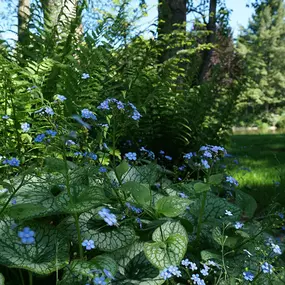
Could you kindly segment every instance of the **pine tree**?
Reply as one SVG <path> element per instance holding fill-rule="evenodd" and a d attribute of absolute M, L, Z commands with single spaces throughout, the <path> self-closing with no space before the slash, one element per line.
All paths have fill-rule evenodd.
<path fill-rule="evenodd" d="M 248 29 L 244 30 L 238 40 L 238 49 L 245 59 L 248 79 L 247 91 L 242 95 L 240 104 L 246 107 L 251 106 L 252 113 L 256 115 L 266 114 L 275 112 L 277 108 L 284 106 L 285 102 L 285 62 L 284 58 L 285 52 L 285 8 L 282 0 L 267 0 L 255 6 L 255 13 L 249 24 Z"/>

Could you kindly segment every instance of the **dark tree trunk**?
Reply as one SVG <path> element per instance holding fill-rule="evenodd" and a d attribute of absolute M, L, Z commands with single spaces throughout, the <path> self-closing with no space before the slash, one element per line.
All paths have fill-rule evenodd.
<path fill-rule="evenodd" d="M 210 0 L 209 11 L 209 20 L 207 25 L 207 29 L 210 33 L 207 37 L 207 44 L 213 44 L 215 43 L 216 29 L 216 22 L 217 4 L 218 0 Z M 204 80 L 210 64 L 213 50 L 211 47 L 211 49 L 205 50 L 203 53 L 203 58 L 199 74 L 199 80 L 200 84 Z"/>
<path fill-rule="evenodd" d="M 159 0 L 158 11 L 158 17 L 159 21 L 158 26 L 158 38 L 162 45 L 162 50 L 160 60 L 161 63 L 175 55 L 179 48 L 174 48 L 166 51 L 167 42 L 163 44 L 165 36 L 170 34 L 179 29 L 186 33 L 186 0 Z"/>
<path fill-rule="evenodd" d="M 19 0 L 18 13 L 18 41 L 23 44 L 27 41 L 28 33 L 29 35 L 28 26 L 30 14 L 30 0 Z"/>

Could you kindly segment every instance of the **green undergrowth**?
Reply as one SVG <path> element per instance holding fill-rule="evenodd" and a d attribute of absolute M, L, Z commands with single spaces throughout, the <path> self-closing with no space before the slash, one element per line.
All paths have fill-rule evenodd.
<path fill-rule="evenodd" d="M 232 163 L 229 169 L 230 174 L 236 178 L 239 182 L 239 187 L 254 196 L 258 203 L 260 210 L 264 209 L 272 202 L 276 202 L 285 205 L 285 134 L 248 134 L 244 135 L 232 135 L 229 153 L 234 157 L 231 157 Z"/>

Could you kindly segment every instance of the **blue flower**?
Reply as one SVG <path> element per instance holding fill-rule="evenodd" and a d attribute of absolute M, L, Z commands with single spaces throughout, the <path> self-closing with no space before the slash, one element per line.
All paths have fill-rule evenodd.
<path fill-rule="evenodd" d="M 114 279 L 113 280 L 115 279 L 111 272 L 109 270 L 105 269 L 103 269 L 103 271 L 106 277 L 110 279 Z"/>
<path fill-rule="evenodd" d="M 166 159 L 170 161 L 172 160 L 172 157 L 171 156 L 167 156 L 166 154 L 165 159 Z"/>
<path fill-rule="evenodd" d="M 227 176 L 226 178 L 226 182 L 227 182 L 233 185 L 238 186 L 238 183 L 236 179 L 230 176 Z"/>
<path fill-rule="evenodd" d="M 93 153 L 89 153 L 88 156 L 90 159 L 95 160 L 97 159 L 97 155 Z"/>
<path fill-rule="evenodd" d="M 190 263 L 189 259 L 185 259 L 181 261 L 181 264 L 186 267 L 188 267 Z"/>
<path fill-rule="evenodd" d="M 244 224 L 240 222 L 236 222 L 234 226 L 236 229 L 241 229 L 244 225 Z"/>
<path fill-rule="evenodd" d="M 132 119 L 137 121 L 138 120 L 143 116 L 141 115 L 136 109 L 131 117 Z"/>
<path fill-rule="evenodd" d="M 117 225 L 117 219 L 115 215 L 111 213 L 110 214 L 110 210 L 106 208 L 102 208 L 98 213 L 104 220 L 109 226 Z"/>
<path fill-rule="evenodd" d="M 206 151 L 208 150 L 204 151 L 203 156 L 208 158 L 212 158 L 212 154 L 208 151 Z"/>
<path fill-rule="evenodd" d="M 263 265 L 262 263 L 261 270 L 264 272 L 262 273 L 268 274 L 266 273 L 272 274 L 273 272 L 273 267 L 272 265 L 267 263 L 266 261 Z"/>
<path fill-rule="evenodd" d="M 22 131 L 24 132 L 28 132 L 30 129 L 30 124 L 28 123 L 22 123 L 21 126 Z"/>
<path fill-rule="evenodd" d="M 10 118 L 8 115 L 4 115 L 3 117 L 2 115 L 2 119 L 7 120 Z"/>
<path fill-rule="evenodd" d="M 181 192 L 179 192 L 178 195 L 182 198 L 183 198 L 187 199 L 188 197 L 185 193 Z"/>
<path fill-rule="evenodd" d="M 130 160 L 134 160 L 134 162 L 137 158 L 137 154 L 134 152 L 129 152 L 125 154 L 126 158 Z"/>
<path fill-rule="evenodd" d="M 52 116 L 53 114 L 54 116 L 54 112 L 52 108 L 50 107 L 45 107 L 45 111 L 43 111 L 47 114 Z"/>
<path fill-rule="evenodd" d="M 142 223 L 140 218 L 136 218 L 136 222 L 139 224 L 140 230 L 142 227 Z"/>
<path fill-rule="evenodd" d="M 200 273 L 204 276 L 208 276 L 209 274 L 209 270 L 210 268 L 205 264 L 204 263 L 204 268 L 200 270 Z"/>
<path fill-rule="evenodd" d="M 34 140 L 37 144 L 38 143 L 42 142 L 45 138 L 45 134 L 40 134 L 36 136 Z"/>
<path fill-rule="evenodd" d="M 172 265 L 168 267 L 168 271 L 173 275 L 178 276 L 176 277 L 180 277 L 182 276 L 181 271 L 177 268 L 179 267 L 175 266 Z"/>
<path fill-rule="evenodd" d="M 160 272 L 160 276 L 165 280 L 166 280 L 172 277 L 172 275 L 168 270 L 167 268 L 165 269 L 164 270 Z"/>
<path fill-rule="evenodd" d="M 16 158 L 12 158 L 10 159 L 6 159 L 1 163 L 5 165 L 6 164 L 7 164 L 14 167 L 18 167 L 20 165 L 20 161 Z"/>
<path fill-rule="evenodd" d="M 203 280 L 201 278 L 200 280 L 199 274 L 192 274 L 191 279 L 192 281 L 193 279 L 193 283 L 199 285 L 204 285 L 205 284 Z"/>
<path fill-rule="evenodd" d="M 82 247 L 83 245 L 86 249 L 87 250 L 91 250 L 95 248 L 95 245 L 93 240 L 84 240 L 82 243 Z"/>
<path fill-rule="evenodd" d="M 75 142 L 71 140 L 67 140 L 65 144 L 67 146 L 75 145 L 76 143 Z"/>
<path fill-rule="evenodd" d="M 179 167 L 178 168 L 179 171 L 184 171 L 186 167 L 187 166 L 183 165 Z"/>
<path fill-rule="evenodd" d="M 106 285 L 107 284 L 105 280 L 105 277 L 103 276 L 99 277 L 95 277 L 93 281 L 95 283 L 93 284 L 100 285 Z"/>
<path fill-rule="evenodd" d="M 18 237 L 21 238 L 21 242 L 24 244 L 33 244 L 35 241 L 35 232 L 30 229 L 29 227 L 26 227 L 22 230 L 24 231 L 19 231 L 18 233 Z"/>
<path fill-rule="evenodd" d="M 81 78 L 85 80 L 86 79 L 90 78 L 90 75 L 87 73 L 83 73 L 81 77 Z"/>
<path fill-rule="evenodd" d="M 243 276 L 245 280 L 249 281 L 253 281 L 254 277 L 254 274 L 249 271 L 245 271 L 247 272 L 243 272 Z"/>
<path fill-rule="evenodd" d="M 138 208 L 136 208 L 136 207 L 131 205 L 129 202 L 126 202 L 125 204 L 129 209 L 138 214 L 142 213 L 142 209 Z"/>
<path fill-rule="evenodd" d="M 102 102 L 101 102 L 99 106 L 96 108 L 100 109 L 105 110 L 110 110 L 109 103 L 109 102 L 110 101 L 106 100 Z"/>
<path fill-rule="evenodd" d="M 103 173 L 107 172 L 107 169 L 105 167 L 101 166 L 99 169 L 100 174 L 101 173 Z"/>
<path fill-rule="evenodd" d="M 190 267 L 190 270 L 193 271 L 197 270 L 198 268 L 196 264 L 197 263 L 191 262 L 189 263 Z"/>
<path fill-rule="evenodd" d="M 229 216 L 233 216 L 232 212 L 228 210 L 225 210 L 225 215 Z"/>
<path fill-rule="evenodd" d="M 16 205 L 17 203 L 16 198 L 13 198 L 11 201 L 12 206 L 13 205 Z"/>
<path fill-rule="evenodd" d="M 209 169 L 210 167 L 210 166 L 207 160 L 203 159 L 201 159 L 202 166 L 206 169 Z"/>
<path fill-rule="evenodd" d="M 57 132 L 52 130 L 48 130 L 47 129 L 46 134 L 52 136 L 50 137 L 55 137 L 57 134 Z"/>
<path fill-rule="evenodd" d="M 278 213 L 278 216 L 282 219 L 284 219 L 284 214 L 282 213 Z"/>
<path fill-rule="evenodd" d="M 186 154 L 182 157 L 185 159 L 188 159 L 189 160 L 196 155 L 192 152 L 190 152 Z"/>
<path fill-rule="evenodd" d="M 83 109 L 81 112 L 82 119 L 83 118 L 95 120 L 97 120 L 97 118 L 92 111 L 91 111 L 87 109 Z"/>
<path fill-rule="evenodd" d="M 282 253 L 281 249 L 280 249 L 279 245 L 272 243 L 271 242 L 271 247 L 273 250 L 273 252 L 279 255 L 283 254 Z"/>
<path fill-rule="evenodd" d="M 59 94 L 57 95 L 56 95 L 55 99 L 61 101 L 62 102 L 66 100 L 67 98 L 64 96 Z"/>

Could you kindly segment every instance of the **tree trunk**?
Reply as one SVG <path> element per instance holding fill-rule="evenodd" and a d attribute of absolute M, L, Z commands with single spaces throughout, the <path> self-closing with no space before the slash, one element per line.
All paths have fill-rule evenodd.
<path fill-rule="evenodd" d="M 63 27 L 68 27 L 72 20 L 75 18 L 76 14 L 77 0 L 41 0 L 43 10 L 45 25 L 47 28 L 52 29 L 57 25 L 58 25 L 58 32 L 61 33 L 66 29 Z"/>
<path fill-rule="evenodd" d="M 159 18 L 158 27 L 158 40 L 162 43 L 166 40 L 166 44 L 162 44 L 162 50 L 160 60 L 161 63 L 175 55 L 180 48 L 174 48 L 167 50 L 166 49 L 167 44 L 167 39 L 165 39 L 165 36 L 171 34 L 176 30 L 180 30 L 186 34 L 186 0 L 159 0 L 158 7 L 158 20 Z M 175 37 L 174 40 L 175 42 Z"/>
<path fill-rule="evenodd" d="M 28 26 L 30 14 L 30 0 L 19 0 L 18 13 L 18 39 L 19 43 L 24 43 L 27 41 L 28 33 Z"/>
<path fill-rule="evenodd" d="M 206 43 L 209 44 L 213 44 L 215 43 L 216 25 L 217 2 L 219 0 L 210 0 L 209 13 L 209 21 L 207 25 L 207 29 L 210 33 L 207 37 Z M 211 47 L 211 49 L 205 50 L 203 53 L 203 59 L 200 70 L 199 75 L 199 80 L 200 84 L 204 80 L 210 64 L 213 50 Z"/>

